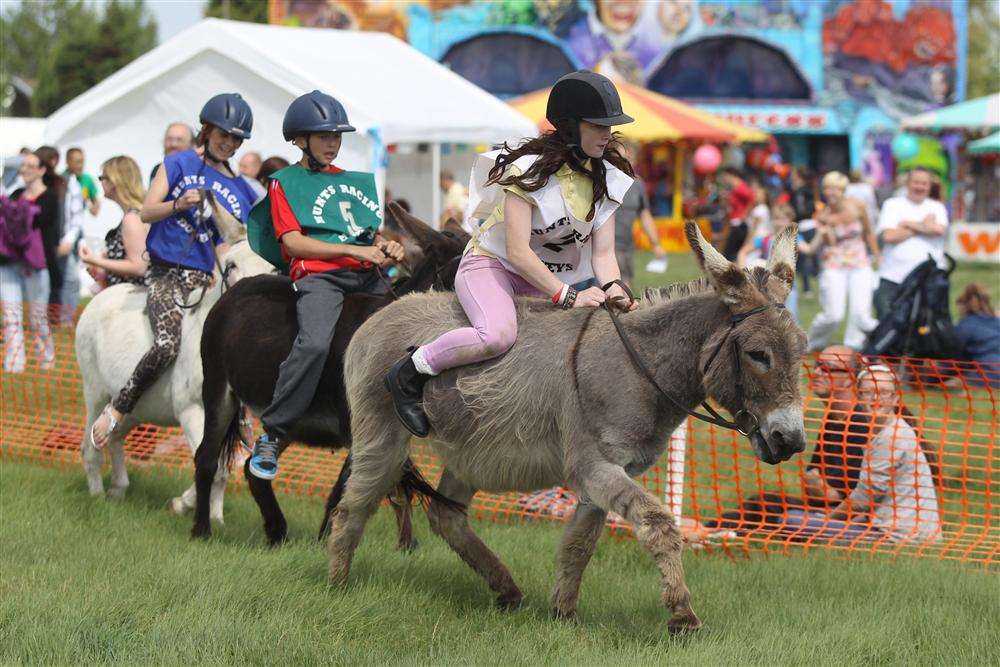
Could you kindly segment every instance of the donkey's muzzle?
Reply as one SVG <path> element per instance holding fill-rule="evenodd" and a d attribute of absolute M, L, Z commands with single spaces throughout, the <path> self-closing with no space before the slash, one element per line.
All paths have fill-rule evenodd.
<path fill-rule="evenodd" d="M 758 456 L 763 462 L 773 465 L 789 459 L 796 454 L 804 451 L 806 442 L 801 408 L 798 404 L 771 411 L 762 419 L 759 431 L 751 435 L 751 442 Z"/>

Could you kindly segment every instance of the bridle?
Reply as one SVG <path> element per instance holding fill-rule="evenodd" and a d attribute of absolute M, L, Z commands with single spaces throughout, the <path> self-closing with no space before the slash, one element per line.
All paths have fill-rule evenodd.
<path fill-rule="evenodd" d="M 702 401 L 701 405 L 708 414 L 700 413 L 686 407 L 661 387 L 639 356 L 637 351 L 631 343 L 614 310 L 616 306 L 612 301 L 621 300 L 619 296 L 616 300 L 605 300 L 604 307 L 609 315 L 621 341 L 637 371 L 665 398 L 676 407 L 690 416 L 711 424 L 734 431 L 748 437 L 760 431 L 759 419 L 752 413 L 741 407 L 733 416 L 732 421 L 726 419 L 706 401 Z M 717 358 L 723 346 L 738 326 L 752 316 L 774 308 L 785 309 L 784 303 L 769 303 L 742 313 L 731 315 L 729 328 L 716 346 L 702 370 L 703 377 Z M 745 402 L 745 389 L 742 374 L 741 351 L 737 340 L 731 339 L 731 347 L 736 373 L 736 382 L 737 402 L 742 406 Z M 606 291 L 612 284 L 618 284 L 626 293 L 631 301 L 635 300 L 628 286 L 618 279 L 605 285 L 602 289 Z"/>

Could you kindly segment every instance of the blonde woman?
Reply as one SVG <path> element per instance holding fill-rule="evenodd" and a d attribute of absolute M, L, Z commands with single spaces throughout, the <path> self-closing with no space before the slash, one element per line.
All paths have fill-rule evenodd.
<path fill-rule="evenodd" d="M 829 172 L 822 180 L 822 190 L 826 205 L 817 216 L 817 233 L 807 247 L 806 252 L 820 252 L 820 301 L 821 311 L 814 319 L 809 332 L 809 346 L 811 350 L 821 350 L 828 345 L 833 334 L 839 329 L 847 313 L 847 327 L 844 339 L 845 346 L 858 350 L 863 346 L 867 333 L 878 324 L 872 317 L 873 277 L 872 261 L 880 259 L 877 240 L 863 202 L 843 196 L 850 180 L 843 173 Z"/>
<path fill-rule="evenodd" d="M 96 280 L 106 287 L 125 282 L 143 285 L 148 263 L 145 258 L 146 238 L 149 228 L 141 220 L 139 214 L 145 195 L 140 171 L 135 161 L 126 156 L 116 156 L 106 161 L 102 166 L 102 172 L 99 178 L 103 188 L 104 196 L 118 204 L 125 213 L 118 226 L 110 230 L 105 237 L 105 251 L 101 254 L 94 253 L 85 246 L 80 247 L 80 257 Z"/>

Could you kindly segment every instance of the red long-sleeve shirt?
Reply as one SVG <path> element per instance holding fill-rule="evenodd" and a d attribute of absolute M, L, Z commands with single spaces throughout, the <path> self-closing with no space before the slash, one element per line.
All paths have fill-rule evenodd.
<path fill-rule="evenodd" d="M 289 274 L 292 279 L 296 280 L 310 274 L 350 269 L 365 268 L 371 264 L 346 256 L 333 259 L 305 259 L 291 257 L 282 242 L 281 247 L 282 257 L 290 264 Z M 280 243 L 282 236 L 293 231 L 302 232 L 302 228 L 290 206 L 286 196 L 278 180 L 270 180 L 269 189 L 272 222 L 275 234 Z M 344 171 L 330 164 L 323 172 L 334 174 Z"/>

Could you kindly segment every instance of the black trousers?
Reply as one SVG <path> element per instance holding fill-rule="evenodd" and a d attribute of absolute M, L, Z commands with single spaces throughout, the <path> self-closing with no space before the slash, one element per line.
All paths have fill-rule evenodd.
<path fill-rule="evenodd" d="M 285 438 L 296 422 L 308 409 L 313 399 L 324 369 L 346 294 L 359 293 L 383 295 L 387 288 L 376 269 L 346 270 L 309 275 L 296 281 L 293 285 L 298 297 L 296 305 L 299 331 L 289 355 L 281 365 L 271 404 L 261 415 L 262 424 L 268 434 L 279 439 Z"/>

